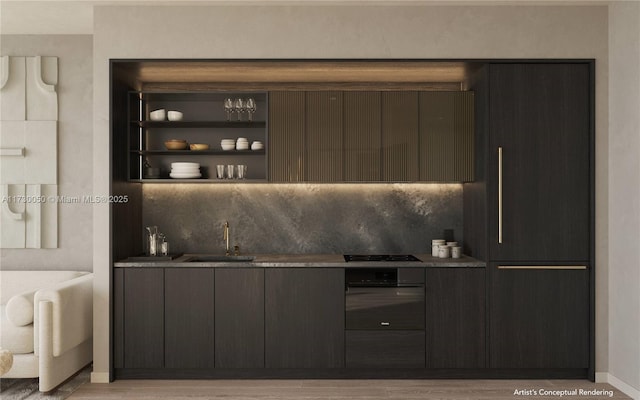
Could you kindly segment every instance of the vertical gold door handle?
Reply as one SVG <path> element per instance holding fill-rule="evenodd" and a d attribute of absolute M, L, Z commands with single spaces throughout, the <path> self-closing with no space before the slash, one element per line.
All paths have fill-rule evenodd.
<path fill-rule="evenodd" d="M 501 244 L 503 243 L 503 187 L 503 151 L 502 147 L 498 147 L 498 243 Z"/>

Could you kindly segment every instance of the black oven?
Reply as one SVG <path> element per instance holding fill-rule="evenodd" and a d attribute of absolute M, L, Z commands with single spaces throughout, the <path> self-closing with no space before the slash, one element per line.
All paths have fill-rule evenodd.
<path fill-rule="evenodd" d="M 421 330 L 425 328 L 425 277 L 423 268 L 368 267 L 357 267 L 353 268 L 346 268 L 346 294 L 345 298 L 346 314 L 346 330 Z"/>

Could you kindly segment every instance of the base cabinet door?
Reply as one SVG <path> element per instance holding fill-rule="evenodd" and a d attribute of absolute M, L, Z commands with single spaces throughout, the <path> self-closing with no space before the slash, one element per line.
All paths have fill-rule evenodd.
<path fill-rule="evenodd" d="M 244 268 L 240 269 L 236 268 L 215 268 L 215 368 L 264 368 L 264 268 Z"/>
<path fill-rule="evenodd" d="M 114 307 L 115 311 L 114 326 L 114 367 L 119 368 L 137 369 L 154 368 L 163 368 L 164 358 L 164 270 L 160 268 L 146 268 L 142 269 L 124 268 L 117 268 L 114 273 Z"/>
<path fill-rule="evenodd" d="M 270 268 L 265 270 L 265 364 L 267 368 L 344 368 L 344 268 Z"/>
<path fill-rule="evenodd" d="M 485 268 L 426 268 L 426 298 L 425 302 L 426 314 L 426 368 L 485 368 L 485 339 L 486 335 L 485 326 Z"/>
<path fill-rule="evenodd" d="M 425 368 L 425 332 L 420 330 L 390 331 L 348 330 L 346 334 L 346 368 Z"/>
<path fill-rule="evenodd" d="M 589 368 L 589 271 L 585 269 L 569 269 L 577 266 L 548 265 L 540 266 L 492 264 L 490 322 L 490 367 L 497 368 Z"/>
<path fill-rule="evenodd" d="M 214 268 L 165 268 L 165 368 L 211 368 L 215 367 L 214 340 Z"/>

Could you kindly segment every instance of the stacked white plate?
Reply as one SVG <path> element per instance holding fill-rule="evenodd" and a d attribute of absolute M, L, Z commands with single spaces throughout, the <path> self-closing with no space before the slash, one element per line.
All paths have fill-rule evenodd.
<path fill-rule="evenodd" d="M 175 162 L 171 164 L 171 168 L 170 177 L 176 179 L 184 179 L 201 178 L 200 163 L 184 162 Z"/>
<path fill-rule="evenodd" d="M 264 146 L 262 142 L 260 141 L 254 141 L 251 146 L 251 149 L 254 150 L 260 150 L 264 149 Z"/>

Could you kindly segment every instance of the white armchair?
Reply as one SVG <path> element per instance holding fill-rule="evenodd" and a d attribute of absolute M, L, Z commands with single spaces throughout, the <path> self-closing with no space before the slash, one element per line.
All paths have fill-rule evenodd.
<path fill-rule="evenodd" d="M 13 356 L 13 366 L 2 378 L 26 378 L 39 377 L 39 391 L 50 391 L 92 361 L 92 318 L 93 274 L 79 271 L 0 271 L 0 347 L 11 352 Z"/>

